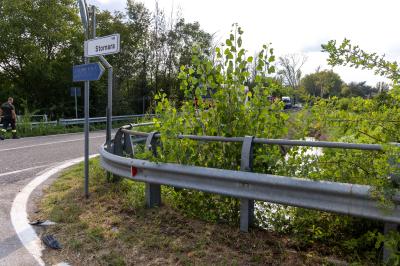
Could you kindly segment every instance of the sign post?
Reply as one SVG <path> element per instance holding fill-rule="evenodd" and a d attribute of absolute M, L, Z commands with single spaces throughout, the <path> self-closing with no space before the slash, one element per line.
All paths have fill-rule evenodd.
<path fill-rule="evenodd" d="M 88 58 L 85 58 L 85 63 L 87 64 L 73 66 L 73 81 L 76 82 L 85 81 L 84 109 L 85 117 L 84 131 L 85 139 L 84 149 L 85 165 L 85 197 L 88 198 L 89 196 L 89 192 L 88 188 L 89 184 L 89 125 L 89 81 L 99 80 L 104 72 L 104 67 L 99 63 L 94 63 L 88 64 Z"/>
<path fill-rule="evenodd" d="M 84 156 L 84 163 L 85 171 L 84 169 L 85 181 L 85 197 L 88 198 L 89 196 L 89 191 L 88 187 L 89 183 L 89 124 L 88 126 L 89 120 L 89 81 L 85 81 L 84 88 L 84 110 L 85 122 L 84 129 L 85 133 Z M 78 4 L 80 9 L 81 18 L 84 29 L 85 37 L 86 41 L 89 37 L 89 21 L 88 10 L 86 0 L 78 0 Z M 85 57 L 84 59 L 84 63 L 87 64 L 89 63 L 89 58 Z"/>
<path fill-rule="evenodd" d="M 113 68 L 104 57 L 103 55 L 118 53 L 120 52 L 120 34 L 115 34 L 107 36 L 96 38 L 94 30 L 93 39 L 85 41 L 85 48 L 84 52 L 86 57 L 93 57 L 97 56 L 106 67 L 108 70 L 108 97 L 106 112 L 107 121 L 106 126 L 106 141 L 108 151 L 111 147 L 111 140 L 112 118 L 112 97 L 113 75 Z M 95 18 L 95 10 L 93 10 L 93 15 Z"/>
<path fill-rule="evenodd" d="M 89 197 L 88 186 L 89 165 L 88 161 L 89 153 L 89 81 L 100 79 L 104 71 L 104 67 L 99 63 L 89 64 L 89 57 L 98 57 L 108 70 L 108 102 L 106 111 L 107 117 L 107 132 L 106 136 L 107 148 L 110 149 L 111 145 L 112 111 L 112 95 L 113 73 L 113 68 L 103 56 L 109 54 L 119 53 L 120 49 L 120 35 L 117 34 L 96 38 L 96 7 L 92 5 L 90 13 L 85 0 L 77 0 L 79 5 L 82 21 L 85 31 L 85 38 L 84 49 L 85 63 L 84 65 L 74 66 L 73 73 L 73 81 L 85 81 L 85 109 L 85 188 L 85 195 L 87 199 Z M 91 14 L 91 25 L 92 39 L 89 40 L 89 14 Z"/>
<path fill-rule="evenodd" d="M 80 98 L 81 94 L 81 88 L 79 87 L 74 87 L 70 88 L 70 95 L 73 96 L 74 96 L 75 100 L 75 110 L 76 118 L 78 118 L 77 101 L 77 97 L 79 96 Z"/>

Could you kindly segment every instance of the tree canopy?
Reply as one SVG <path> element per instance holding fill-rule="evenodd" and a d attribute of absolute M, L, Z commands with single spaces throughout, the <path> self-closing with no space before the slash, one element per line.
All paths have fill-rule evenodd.
<path fill-rule="evenodd" d="M 0 1 L 0 86 L 0 100 L 14 95 L 18 113 L 20 103 L 24 101 L 33 110 L 50 115 L 54 118 L 72 116 L 74 112 L 73 107 L 73 98 L 69 94 L 70 87 L 83 85 L 72 82 L 72 65 L 82 64 L 83 48 L 83 32 L 75 0 L 23 0 L 19 1 Z M 177 76 L 180 65 L 190 64 L 192 54 L 192 46 L 196 45 L 205 50 L 210 48 L 212 36 L 201 29 L 199 22 L 188 23 L 181 17 L 177 15 L 167 19 L 163 11 L 156 7 L 156 12 L 151 12 L 140 2 L 128 0 L 126 10 L 122 12 L 97 11 L 97 35 L 102 36 L 119 32 L 121 36 L 121 53 L 107 57 L 114 68 L 114 114 L 143 113 L 151 103 L 149 98 L 157 92 L 163 91 L 177 99 L 181 97 Z M 106 79 L 91 83 L 91 115 L 104 115 L 106 103 Z"/>
<path fill-rule="evenodd" d="M 314 73 L 306 75 L 302 80 L 301 84 L 305 92 L 312 96 L 317 97 L 326 98 L 332 96 L 339 96 L 341 92 L 341 89 L 344 83 L 343 82 L 338 74 L 330 70 L 325 70 L 321 71 L 318 71 Z"/>

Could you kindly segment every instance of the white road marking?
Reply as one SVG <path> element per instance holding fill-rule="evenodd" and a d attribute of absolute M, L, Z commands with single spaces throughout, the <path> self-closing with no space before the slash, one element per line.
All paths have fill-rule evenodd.
<path fill-rule="evenodd" d="M 0 174 L 0 177 L 9 175 L 13 174 L 17 174 L 23 172 L 36 169 L 40 168 L 44 168 L 49 166 L 53 164 L 47 164 L 45 165 L 41 165 L 33 167 L 22 169 L 14 171 L 3 173 Z"/>
<path fill-rule="evenodd" d="M 82 135 L 85 133 L 82 131 L 83 132 L 65 133 L 64 133 L 57 134 L 47 135 L 36 136 L 24 137 L 19 140 L 26 140 L 42 138 L 52 138 L 62 136 L 67 136 Z M 103 134 L 105 137 L 105 131 L 101 130 L 97 131 L 91 131 L 90 134 Z M 115 131 L 114 129 L 113 132 Z"/>
<path fill-rule="evenodd" d="M 28 251 L 40 265 L 45 265 L 44 261 L 41 259 L 43 247 L 40 240 L 32 226 L 29 223 L 27 211 L 27 204 L 29 200 L 30 194 L 42 183 L 50 177 L 62 170 L 73 165 L 83 161 L 85 159 L 82 157 L 70 160 L 69 160 L 55 167 L 50 168 L 40 175 L 36 177 L 23 188 L 16 196 L 13 202 L 12 207 L 10 213 L 11 221 L 16 232 L 18 236 L 22 243 Z M 98 155 L 98 154 L 90 156 L 90 159 Z"/>
<path fill-rule="evenodd" d="M 37 147 L 42 146 L 57 144 L 62 143 L 66 143 L 79 141 L 83 141 L 85 139 L 81 138 L 83 139 L 78 139 L 63 141 L 51 142 L 39 144 L 33 145 L 22 146 L 13 148 L 4 149 L 0 149 L 0 152 L 5 151 L 15 150 L 22 149 Z M 101 138 L 106 138 L 103 136 L 99 136 L 95 137 L 91 137 L 90 139 Z"/>

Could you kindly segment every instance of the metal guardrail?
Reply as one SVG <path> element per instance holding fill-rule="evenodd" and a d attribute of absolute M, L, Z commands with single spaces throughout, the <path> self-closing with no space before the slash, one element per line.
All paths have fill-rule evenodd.
<path fill-rule="evenodd" d="M 63 118 L 56 121 L 48 121 L 46 120 L 41 122 L 32 122 L 28 123 L 32 129 L 33 128 L 42 125 L 60 125 L 64 126 L 75 125 L 80 125 L 84 124 L 84 119 L 63 119 Z M 132 119 L 136 119 L 146 117 L 151 117 L 154 115 L 150 114 L 140 114 L 136 115 L 132 115 L 114 116 L 112 118 L 113 121 L 127 121 Z M 94 117 L 89 119 L 89 123 L 105 123 L 106 121 L 106 117 Z M 19 124 L 23 124 L 23 123 L 17 121 L 17 125 Z M 0 123 L 0 128 L 4 125 Z M 47 115 L 46 118 L 47 119 Z"/>
<path fill-rule="evenodd" d="M 110 151 L 104 147 L 100 147 L 101 163 L 102 167 L 108 171 L 119 176 L 146 183 L 146 206 L 151 207 L 161 204 L 161 185 L 168 185 L 181 188 L 186 188 L 235 197 L 241 199 L 240 218 L 240 229 L 246 232 L 253 219 L 254 200 L 257 200 L 354 216 L 377 220 L 385 222 L 385 232 L 396 229 L 400 221 L 400 193 L 393 198 L 395 209 L 389 213 L 379 208 L 377 200 L 370 195 L 371 186 L 323 181 L 316 181 L 291 177 L 256 173 L 252 173 L 253 144 L 282 145 L 366 150 L 383 151 L 383 146 L 374 144 L 364 144 L 318 141 L 307 141 L 255 138 L 250 136 L 229 138 L 225 137 L 184 135 L 175 136 L 180 139 L 184 138 L 205 141 L 242 142 L 241 171 L 236 171 L 166 163 L 157 163 L 124 157 L 129 154 L 132 158 L 134 154 L 134 145 L 139 142 L 146 142 L 145 147 L 156 155 L 156 148 L 160 134 L 156 132 L 137 132 L 130 130 L 139 124 L 122 127 L 117 131 Z M 388 258 L 388 252 L 385 248 L 384 257 Z M 133 141 L 131 136 L 135 137 Z"/>
<path fill-rule="evenodd" d="M 142 118 L 148 116 L 153 116 L 151 115 L 140 114 L 138 115 L 132 115 L 114 116 L 112 117 L 112 121 L 126 121 L 132 119 Z M 84 124 L 84 118 L 80 118 L 76 119 L 59 119 L 58 123 L 65 126 L 68 125 L 75 125 Z M 93 118 L 89 118 L 89 123 L 101 123 L 106 122 L 106 117 L 91 117 Z"/>
<path fill-rule="evenodd" d="M 49 121 L 45 122 L 34 122 L 26 123 L 32 127 L 30 128 L 36 127 L 42 125 L 58 125 L 58 121 Z M 24 124 L 25 123 L 17 122 L 17 126 L 18 125 Z M 3 124 L 0 123 L 0 127 L 3 127 Z"/>
<path fill-rule="evenodd" d="M 126 158 L 112 154 L 106 151 L 104 147 L 100 147 L 100 153 L 103 167 L 110 172 L 137 181 L 142 181 L 147 183 L 168 185 L 176 187 L 193 189 L 240 198 L 244 198 L 326 211 L 396 223 L 400 223 L 400 209 L 396 208 L 394 212 L 385 215 L 377 205 L 377 201 L 371 198 L 369 193 L 371 186 L 322 181 L 315 181 L 290 177 L 256 173 L 208 168 L 165 163 L 154 163 L 142 160 Z M 132 167 L 137 169 L 136 174 L 132 176 Z M 396 204 L 400 204 L 400 197 L 395 197 Z"/>

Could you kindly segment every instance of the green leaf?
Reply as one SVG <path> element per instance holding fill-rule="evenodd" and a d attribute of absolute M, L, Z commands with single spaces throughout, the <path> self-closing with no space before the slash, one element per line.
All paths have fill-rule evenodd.
<path fill-rule="evenodd" d="M 271 74 L 271 73 L 275 73 L 275 68 L 276 67 L 272 66 L 268 68 L 268 73 Z"/>
<path fill-rule="evenodd" d="M 237 41 L 237 42 L 239 49 L 242 45 L 242 39 L 240 36 Z"/>
<path fill-rule="evenodd" d="M 275 56 L 270 56 L 268 60 L 268 62 L 274 62 L 275 60 Z"/>

